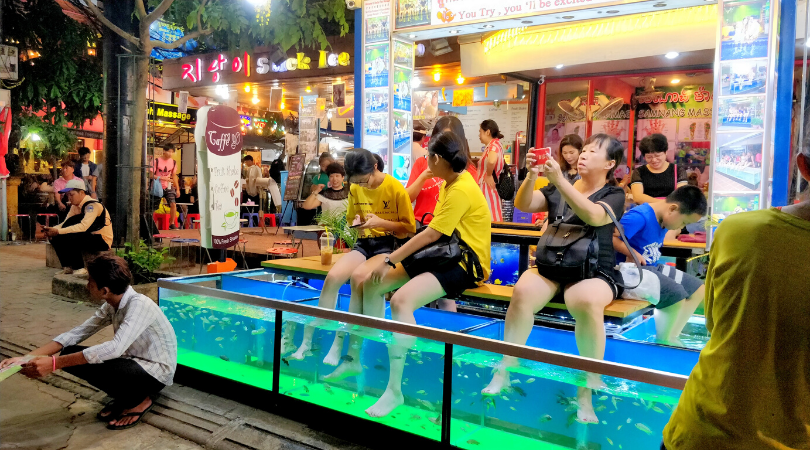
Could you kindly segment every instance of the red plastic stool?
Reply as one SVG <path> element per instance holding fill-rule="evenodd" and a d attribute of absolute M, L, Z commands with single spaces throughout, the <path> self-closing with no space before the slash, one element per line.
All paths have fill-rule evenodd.
<path fill-rule="evenodd" d="M 270 259 L 271 255 L 274 259 L 277 258 L 295 258 L 298 252 L 298 248 L 284 247 L 273 247 L 268 249 L 267 250 L 267 259 Z"/>
<path fill-rule="evenodd" d="M 188 214 L 186 219 L 189 221 L 191 228 L 196 229 L 200 229 L 199 222 L 201 218 L 200 214 Z M 195 218 L 197 222 L 194 222 Z"/>
<path fill-rule="evenodd" d="M 268 220 L 269 222 L 269 226 L 274 227 L 276 227 L 276 219 L 275 214 L 269 214 L 269 213 L 264 215 L 265 226 L 268 226 Z"/>
<path fill-rule="evenodd" d="M 50 220 L 51 218 L 55 218 L 58 225 L 59 216 L 57 214 L 49 213 L 39 213 L 41 214 L 37 214 L 37 221 L 38 223 L 40 217 L 44 217 L 45 219 L 45 224 L 43 224 L 47 227 L 50 227 Z"/>
<path fill-rule="evenodd" d="M 158 230 L 169 230 L 169 214 L 165 213 L 153 213 L 153 218 L 156 223 Z"/>

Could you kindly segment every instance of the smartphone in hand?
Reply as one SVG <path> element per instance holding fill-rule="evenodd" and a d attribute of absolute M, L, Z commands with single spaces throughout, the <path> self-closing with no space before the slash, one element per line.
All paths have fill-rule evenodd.
<path fill-rule="evenodd" d="M 551 147 L 547 147 L 543 148 L 536 148 L 531 151 L 535 156 L 536 162 L 535 160 L 535 165 L 543 165 L 547 162 L 550 157 L 551 151 Z"/>

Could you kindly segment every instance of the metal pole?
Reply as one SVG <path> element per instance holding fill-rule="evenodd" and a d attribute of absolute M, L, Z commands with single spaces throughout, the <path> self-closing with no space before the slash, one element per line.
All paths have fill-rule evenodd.
<path fill-rule="evenodd" d="M 453 363 L 453 344 L 445 343 L 444 360 L 444 374 L 442 411 L 441 422 L 441 444 L 450 445 L 451 431 L 452 399 Z"/>
<path fill-rule="evenodd" d="M 804 33 L 805 45 L 803 45 L 802 79 L 801 90 L 799 115 L 800 115 L 798 132 L 799 142 L 797 152 L 800 153 L 804 150 L 805 143 L 804 128 L 806 112 L 805 113 L 807 89 L 807 83 L 808 51 L 807 42 L 809 33 L 808 26 L 810 26 L 810 2 L 805 2 L 805 24 Z M 801 191 L 801 177 L 798 171 L 798 166 L 793 170 L 796 187 L 796 197 Z M 793 168 L 793 162 L 790 167 Z"/>
<path fill-rule="evenodd" d="M 2 210 L 2 213 L 0 213 L 0 240 L 4 241 L 8 240 L 8 219 L 7 196 L 7 178 L 3 177 L 5 178 L 0 179 L 0 210 Z M 1 4 L 3 0 L 0 0 Z"/>
<path fill-rule="evenodd" d="M 793 104 L 792 99 L 795 44 L 796 40 L 796 18 L 797 0 L 783 0 L 781 4 L 779 24 L 779 50 L 775 58 L 778 76 L 776 80 L 775 93 L 774 142 L 772 170 L 771 206 L 787 206 L 789 196 L 791 176 L 791 128 Z M 764 197 L 761 201 L 762 206 L 766 206 Z M 806 55 L 807 49 L 805 44 L 804 49 Z"/>

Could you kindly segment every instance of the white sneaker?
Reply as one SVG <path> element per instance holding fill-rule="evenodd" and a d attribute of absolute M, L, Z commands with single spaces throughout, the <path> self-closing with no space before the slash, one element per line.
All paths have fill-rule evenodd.
<path fill-rule="evenodd" d="M 86 268 L 83 268 L 73 271 L 73 274 L 83 278 L 87 278 L 88 277 L 88 273 Z"/>

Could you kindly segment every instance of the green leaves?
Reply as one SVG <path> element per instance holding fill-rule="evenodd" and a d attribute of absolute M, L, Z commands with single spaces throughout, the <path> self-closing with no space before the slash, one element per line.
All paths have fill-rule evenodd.
<path fill-rule="evenodd" d="M 116 250 L 116 255 L 126 260 L 133 275 L 135 284 L 155 282 L 157 278 L 154 273 L 165 262 L 170 262 L 175 259 L 168 255 L 168 247 L 163 247 L 159 249 L 153 248 L 146 245 L 145 241 L 140 240 L 138 245 L 134 246 L 129 242 L 124 244 L 124 248 Z"/>

